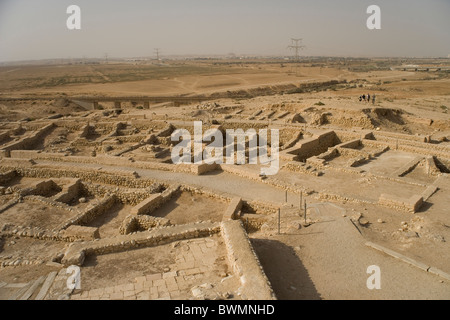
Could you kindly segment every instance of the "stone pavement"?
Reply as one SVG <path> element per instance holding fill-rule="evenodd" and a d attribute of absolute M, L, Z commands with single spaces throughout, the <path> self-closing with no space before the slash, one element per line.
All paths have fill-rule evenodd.
<path fill-rule="evenodd" d="M 175 263 L 169 266 L 172 271 L 161 273 L 157 273 L 136 277 L 133 282 L 126 283 L 113 286 L 88 290 L 75 293 L 71 296 L 71 300 L 148 300 L 163 299 L 182 300 L 194 298 L 202 299 L 228 296 L 226 289 L 238 289 L 239 281 L 232 276 L 227 278 L 226 267 L 226 261 L 221 253 L 220 246 L 224 246 L 217 239 L 209 238 L 196 239 L 176 242 L 172 245 L 179 249 L 177 254 Z M 231 285 L 226 286 L 227 282 Z"/>

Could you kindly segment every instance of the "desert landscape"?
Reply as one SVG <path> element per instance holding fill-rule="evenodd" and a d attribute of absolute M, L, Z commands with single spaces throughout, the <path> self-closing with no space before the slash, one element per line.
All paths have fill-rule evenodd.
<path fill-rule="evenodd" d="M 0 65 L 0 299 L 5 300 L 225 300 L 450 299 L 450 219 L 448 210 L 450 186 L 450 59 L 362 58 L 303 58 L 299 61 L 283 58 L 243 58 L 84 61 L 75 59 L 37 64 Z M 279 169 L 277 175 L 262 175 L 260 170 L 268 163 L 240 164 L 173 163 L 171 153 L 176 143 L 170 137 L 178 128 L 194 133 L 194 120 L 203 122 L 203 134 L 208 130 L 267 129 L 279 130 Z M 380 267 L 382 290 L 368 290 L 368 267 L 375 265 Z M 71 266 L 80 267 L 81 287 L 70 289 L 66 285 Z M 251 148 L 247 139 L 245 154 L 247 161 Z M 371 100 L 359 99 L 369 94 Z"/>

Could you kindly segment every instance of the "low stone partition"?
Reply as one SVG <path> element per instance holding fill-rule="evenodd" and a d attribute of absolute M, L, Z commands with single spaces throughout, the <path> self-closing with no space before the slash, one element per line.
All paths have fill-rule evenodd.
<path fill-rule="evenodd" d="M 221 166 L 217 164 L 208 164 L 204 163 L 199 165 L 193 164 L 191 166 L 191 171 L 192 173 L 197 175 L 201 175 L 205 173 L 213 171 L 221 168 Z"/>
<path fill-rule="evenodd" d="M 435 157 L 431 156 L 427 156 L 425 159 L 425 171 L 431 175 L 435 176 L 440 174 L 441 172 L 441 170 L 437 167 Z"/>
<path fill-rule="evenodd" d="M 10 153 L 11 158 L 26 159 L 39 159 L 41 154 L 46 155 L 50 155 L 50 153 L 42 153 L 41 151 L 37 150 L 11 150 Z M 63 157 L 64 155 L 65 154 L 51 153 L 51 155 L 53 155 Z"/>
<path fill-rule="evenodd" d="M 0 207 L 0 214 L 11 208 L 16 205 L 19 201 L 19 200 L 20 199 L 16 198 L 14 199 L 13 199 L 9 201 L 1 206 Z"/>
<path fill-rule="evenodd" d="M 100 238 L 99 229 L 100 228 L 81 226 L 75 225 L 71 225 L 67 229 L 59 231 L 59 236 L 67 241 L 72 242 L 79 240 L 93 240 L 98 239 Z"/>
<path fill-rule="evenodd" d="M 83 181 L 82 186 L 81 194 L 85 196 L 105 197 L 108 194 L 114 193 L 120 203 L 134 206 L 138 204 L 146 199 L 152 194 L 159 193 L 163 190 L 165 186 L 159 183 L 154 183 L 148 187 L 144 188 L 131 188 L 121 187 L 113 185 L 106 185 Z"/>
<path fill-rule="evenodd" d="M 116 195 L 108 195 L 99 202 L 91 206 L 84 211 L 63 224 L 58 228 L 61 230 L 66 229 L 72 225 L 83 225 L 88 223 L 104 213 L 112 207 L 116 203 L 117 199 Z"/>
<path fill-rule="evenodd" d="M 280 147 L 280 150 L 283 150 L 288 149 L 292 147 L 302 138 L 303 134 L 303 132 L 301 131 L 297 133 L 292 139 L 287 142 L 284 146 Z"/>
<path fill-rule="evenodd" d="M 420 135 L 412 135 L 399 133 L 383 131 L 379 131 L 374 133 L 375 139 L 377 140 L 381 140 L 389 138 L 392 139 L 408 140 L 414 142 L 424 143 L 428 140 L 428 136 Z"/>
<path fill-rule="evenodd" d="M 275 294 L 267 277 L 255 253 L 248 237 L 244 229 L 240 220 L 221 222 L 221 233 L 228 252 L 228 258 L 230 266 L 234 273 L 239 279 L 242 286 L 242 298 L 250 300 L 272 300 L 276 299 Z"/>
<path fill-rule="evenodd" d="M 306 164 L 302 162 L 292 161 L 285 164 L 282 168 L 290 171 L 295 172 L 317 176 L 319 175 L 319 171 L 317 169 L 323 167 L 325 163 L 325 159 L 320 159 L 317 157 L 312 157 L 307 160 Z"/>
<path fill-rule="evenodd" d="M 434 156 L 446 158 L 450 158 L 450 147 L 446 146 L 413 141 L 411 140 L 407 140 L 390 138 L 379 136 L 377 136 L 377 140 L 363 140 L 363 144 L 369 146 L 377 147 L 388 146 L 392 149 L 416 154 Z"/>
<path fill-rule="evenodd" d="M 156 182 L 150 179 L 137 179 L 131 170 L 127 172 L 130 173 L 125 176 L 120 174 L 125 172 L 122 170 L 97 170 L 100 168 L 85 169 L 87 168 L 69 166 L 65 167 L 54 168 L 38 165 L 32 167 L 12 166 L 8 168 L 16 170 L 19 176 L 37 178 L 79 178 L 85 181 L 94 182 L 118 186 L 123 186 L 131 188 L 145 188 L 150 186 Z"/>
<path fill-rule="evenodd" d="M 341 150 L 335 147 L 334 148 L 330 148 L 325 152 L 319 155 L 311 157 L 307 159 L 306 160 L 306 165 L 309 166 L 313 166 L 316 168 L 320 168 L 322 169 L 327 163 L 328 162 L 341 155 L 340 151 Z M 291 162 L 289 162 L 291 168 L 292 166 Z M 349 150 L 351 149 L 346 149 Z"/>
<path fill-rule="evenodd" d="M 233 165 L 221 164 L 220 167 L 222 171 L 237 175 L 241 177 L 242 177 L 255 180 L 261 180 L 260 177 L 260 170 L 259 167 L 257 171 L 251 171 L 247 169 L 244 167 L 237 165 Z"/>
<path fill-rule="evenodd" d="M 328 148 L 333 147 L 340 143 L 340 141 L 338 137 L 334 131 L 330 130 L 323 133 L 314 137 L 301 140 L 294 146 L 290 148 L 284 150 L 280 152 L 280 159 L 289 161 L 296 160 L 303 161 L 310 157 L 318 155 L 328 150 Z"/>
<path fill-rule="evenodd" d="M 282 114 L 277 115 L 277 119 L 282 119 L 289 115 L 291 113 L 288 111 L 284 112 L 280 113 Z"/>
<path fill-rule="evenodd" d="M 171 135 L 175 129 L 175 127 L 171 124 L 168 125 L 168 126 L 164 128 L 160 131 L 156 133 L 156 136 L 159 137 L 167 137 Z"/>
<path fill-rule="evenodd" d="M 384 146 L 370 153 L 366 152 L 348 149 L 340 149 L 340 153 L 343 155 L 348 155 L 346 156 L 353 154 L 353 158 L 351 158 L 348 162 L 348 167 L 357 167 L 364 164 L 368 161 L 377 157 L 386 152 L 390 150 L 390 146 Z"/>
<path fill-rule="evenodd" d="M 63 153 L 50 153 L 33 150 L 16 150 L 11 152 L 11 156 L 18 159 L 3 158 L 5 165 L 14 167 L 21 163 L 27 166 L 30 166 L 30 161 L 37 160 L 44 160 L 60 162 L 86 163 L 100 165 L 116 166 L 118 165 L 136 168 L 188 173 L 199 175 L 212 171 L 220 169 L 220 165 L 214 164 L 203 164 L 199 165 L 193 164 L 177 164 L 177 165 L 166 163 L 142 161 L 132 161 L 128 158 L 111 155 L 99 155 L 95 157 L 79 156 L 69 156 Z M 123 171 L 127 175 L 131 175 L 133 171 Z M 123 150 L 118 152 L 120 153 L 128 152 Z M 153 134 L 151 137 L 155 137 Z M 141 147 L 143 144 L 139 144 Z"/>
<path fill-rule="evenodd" d="M 40 140 L 52 130 L 55 126 L 53 123 L 49 123 L 51 124 L 46 125 L 42 128 L 25 137 L 18 141 L 15 141 L 3 147 L 2 146 L 2 150 L 5 150 L 8 157 L 12 150 L 29 149 L 31 149 L 34 144 L 38 141 Z"/>
<path fill-rule="evenodd" d="M 23 200 L 27 202 L 31 202 L 38 203 L 53 207 L 70 212 L 79 213 L 78 209 L 72 207 L 64 203 L 55 201 L 49 198 L 44 197 L 40 195 L 28 195 L 23 197 Z"/>
<path fill-rule="evenodd" d="M 8 171 L 0 174 L 0 185 L 3 185 L 7 183 L 19 175 L 17 173 L 15 170 L 10 170 Z"/>
<path fill-rule="evenodd" d="M 381 194 L 378 203 L 381 205 L 401 210 L 406 211 L 413 213 L 417 212 L 423 203 L 423 199 L 422 195 L 414 195 L 407 199 L 388 194 Z"/>
<path fill-rule="evenodd" d="M 423 199 L 424 202 L 426 202 L 433 194 L 439 190 L 439 188 L 438 187 L 434 185 L 430 185 L 421 195 Z"/>
<path fill-rule="evenodd" d="M 154 210 L 159 207 L 162 201 L 162 198 L 160 193 L 156 194 L 151 195 L 146 199 L 131 209 L 130 213 L 133 215 L 142 215 L 149 214 Z"/>
<path fill-rule="evenodd" d="M 180 191 L 180 185 L 176 185 L 168 188 L 164 192 L 150 195 L 149 197 L 131 209 L 130 214 L 133 215 L 150 215 L 152 211 L 156 210 L 158 208 L 168 201 Z"/>
<path fill-rule="evenodd" d="M 397 177 L 402 177 L 404 176 L 413 170 L 424 158 L 423 156 L 416 156 L 416 157 L 404 165 L 393 173 L 392 172 L 392 176 Z"/>
<path fill-rule="evenodd" d="M 79 136 L 81 138 L 87 138 L 95 129 L 95 127 L 90 125 L 91 124 L 86 124 L 86 125 L 82 127 L 81 132 Z"/>
<path fill-rule="evenodd" d="M 239 213 L 242 207 L 243 203 L 241 198 L 237 197 L 236 197 L 232 199 L 223 216 L 223 221 L 231 220 L 235 220 L 239 218 Z"/>
<path fill-rule="evenodd" d="M 111 238 L 100 239 L 95 241 L 83 242 L 74 242 L 67 249 L 61 262 L 66 266 L 75 265 L 82 266 L 84 262 L 86 255 L 100 255 L 117 252 L 121 252 L 129 250 L 147 247 L 163 245 L 171 242 L 208 236 L 220 232 L 220 224 L 209 222 L 196 223 L 157 228 L 150 231 L 139 232 L 127 235 L 121 235 Z"/>
<path fill-rule="evenodd" d="M 49 180 L 45 180 L 37 183 L 35 184 L 34 189 L 32 193 L 34 195 L 46 196 L 50 194 L 54 191 L 56 190 L 58 191 L 62 189 L 52 180 L 50 178 Z"/>
<path fill-rule="evenodd" d="M 242 212 L 251 213 L 253 213 L 265 215 L 270 215 L 276 213 L 279 208 L 280 208 L 279 204 L 273 203 L 263 202 L 255 200 L 253 201 L 244 201 L 242 207 Z"/>
<path fill-rule="evenodd" d="M 2 234 L 17 237 L 25 237 L 32 238 L 40 240 L 45 240 L 62 241 L 73 242 L 81 239 L 73 237 L 67 237 L 63 235 L 62 231 L 43 229 L 45 228 L 24 226 L 9 224 L 5 224 L 0 231 Z"/>
<path fill-rule="evenodd" d="M 3 144 L 3 142 L 10 139 L 11 130 L 7 130 L 9 131 L 1 132 L 0 135 L 0 144 Z"/>
<path fill-rule="evenodd" d="M 165 218 L 156 217 L 145 215 L 128 215 L 124 220 L 121 225 L 119 229 L 119 233 L 124 235 L 129 234 L 134 232 L 145 231 L 154 228 L 164 226 L 170 226 L 171 224 L 169 220 Z"/>
<path fill-rule="evenodd" d="M 80 179 L 74 179 L 74 181 L 68 185 L 64 186 L 63 190 L 52 198 L 54 199 L 52 200 L 68 204 L 69 203 L 75 199 L 77 199 L 82 189 L 82 184 Z"/>
<path fill-rule="evenodd" d="M 355 149 L 361 146 L 362 144 L 362 143 L 360 139 L 355 139 L 350 141 L 344 142 L 335 146 L 335 148 L 342 148 Z"/>
<path fill-rule="evenodd" d="M 12 158 L 2 158 L 0 161 L 0 166 L 7 166 L 11 167 L 22 166 L 27 167 L 35 165 L 35 161 L 32 159 Z"/>

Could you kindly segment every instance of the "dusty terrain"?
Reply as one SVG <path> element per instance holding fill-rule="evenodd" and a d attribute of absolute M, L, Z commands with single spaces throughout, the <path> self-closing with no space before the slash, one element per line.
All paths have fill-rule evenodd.
<path fill-rule="evenodd" d="M 241 199 L 231 218 L 240 221 L 277 299 L 450 299 L 450 220 L 448 208 L 450 187 L 450 85 L 449 60 L 353 59 L 316 59 L 303 60 L 299 65 L 282 60 L 208 60 L 137 64 L 114 62 L 103 64 L 0 66 L 0 299 L 36 298 L 44 280 L 55 271 L 60 272 L 45 298 L 90 299 L 242 299 L 252 298 L 234 270 L 223 231 L 149 245 L 136 245 L 134 250 L 113 247 L 136 237 L 161 233 L 191 225 L 220 224 L 230 218 L 225 216 L 236 197 Z M 186 128 L 193 133 L 193 121 L 203 121 L 203 129 L 278 129 L 280 133 L 280 169 L 275 176 L 260 177 L 262 165 L 223 165 L 204 168 L 194 165 L 179 166 L 172 163 L 170 134 L 176 129 Z M 77 246 L 95 246 L 97 242 L 116 249 L 86 249 L 86 259 L 80 262 L 82 288 L 64 295 L 61 278 L 70 249 Z M 368 290 L 366 268 L 377 264 L 381 270 L 381 290 Z M 421 65 L 430 70 L 404 70 L 400 65 Z M 369 242 L 393 251 L 394 256 L 374 249 Z M 369 102 L 358 100 L 362 94 L 376 96 Z M 281 213 L 278 226 L 278 207 Z"/>

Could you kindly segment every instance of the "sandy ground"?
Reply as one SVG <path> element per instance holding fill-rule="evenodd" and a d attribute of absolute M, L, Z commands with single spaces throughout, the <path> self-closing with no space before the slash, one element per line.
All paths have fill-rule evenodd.
<path fill-rule="evenodd" d="M 125 65 L 0 67 L 0 98 L 7 96 L 52 96 L 46 100 L 0 101 L 0 130 L 10 130 L 12 121 L 23 119 L 34 120 L 56 115 L 86 117 L 86 121 L 105 121 L 121 119 L 129 124 L 134 116 L 141 119 L 169 121 L 177 125 L 199 120 L 219 119 L 224 126 L 247 125 L 255 111 L 263 111 L 254 121 L 261 127 L 273 126 L 282 129 L 282 144 L 292 139 L 297 131 L 284 128 L 289 118 L 297 113 L 302 115 L 308 136 L 328 129 L 349 130 L 360 128 L 417 135 L 430 135 L 438 146 L 448 146 L 450 134 L 450 81 L 448 73 L 397 71 L 373 68 L 361 73 L 355 69 L 381 62 L 332 62 L 304 63 L 297 69 L 278 61 L 260 61 L 256 63 L 223 63 L 177 62 L 164 67 Z M 264 217 L 265 227 L 250 233 L 251 241 L 278 298 L 286 299 L 450 299 L 449 282 L 380 253 L 366 246 L 365 241 L 374 242 L 450 273 L 448 198 L 450 187 L 446 181 L 416 215 L 369 204 L 340 203 L 334 204 L 319 201 L 308 195 L 308 218 L 314 222 L 310 227 L 297 229 L 300 218 L 295 208 L 299 196 L 289 191 L 287 205 L 283 207 L 285 194 L 282 189 L 224 172 L 212 172 L 201 176 L 179 173 L 123 167 L 137 172 L 141 177 L 172 183 L 183 183 L 245 199 L 271 202 L 282 207 L 282 233 L 276 234 L 276 213 Z M 176 264 L 177 247 L 161 246 L 112 255 L 89 257 L 83 274 L 92 288 L 112 285 L 122 280 L 162 271 L 169 265 Z M 283 169 L 276 175 L 279 180 L 305 187 L 376 202 L 382 192 L 404 197 L 425 191 L 422 185 L 402 184 L 387 180 L 354 179 L 348 174 L 325 169 L 323 176 L 318 177 L 301 173 L 295 174 Z M 204 102 L 178 106 L 168 103 L 152 105 L 148 111 L 128 103 L 124 104 L 122 118 L 101 110 L 93 112 L 81 106 L 55 99 L 54 95 L 112 95 L 117 96 L 146 95 L 150 96 L 216 94 L 230 92 L 230 98 L 217 99 L 213 107 Z M 199 196 L 184 193 L 154 212 L 155 216 L 166 217 L 176 224 L 201 220 L 220 221 L 227 204 Z M 66 220 L 68 216 L 57 209 L 25 202 L 17 205 L 0 214 L 0 226 L 4 223 L 52 227 Z M 20 253 L 33 258 L 50 259 L 63 249 L 64 245 L 23 239 L 5 238 L 0 245 L 2 255 Z M 416 156 L 410 153 L 391 150 L 357 168 L 376 174 L 389 175 Z M 115 235 L 131 206 L 119 205 L 92 222 L 90 226 L 99 227 L 102 238 Z M 48 134 L 34 149 L 46 152 L 59 152 L 67 147 L 78 133 L 58 128 Z M 48 273 L 51 267 L 46 266 L 39 271 L 31 266 L 21 266 L 2 270 L 0 280 L 10 282 L 26 282 Z M 371 265 L 379 265 L 382 273 L 382 290 L 370 290 L 366 288 L 367 268 Z M 302 93 L 288 92 L 301 84 L 331 80 L 348 81 L 332 87 L 318 87 Z M 401 179 L 428 185 L 436 179 L 424 173 L 423 167 L 417 167 Z M 161 161 L 138 149 L 125 155 L 138 160 Z M 25 178 L 12 180 L 7 186 L 27 187 L 40 180 Z M 326 121 L 318 128 L 306 128 L 311 119 L 326 112 Z M 354 225 L 348 220 L 359 212 L 369 222 L 366 226 Z M 369 93 L 377 95 L 376 103 L 358 102 L 358 96 Z M 329 163 L 336 168 L 346 164 L 350 158 L 338 157 Z M 81 147 L 71 151 L 75 155 L 90 155 L 93 149 Z M 24 131 L 19 128 L 5 143 L 22 138 Z M 89 141 L 98 141 L 111 132 L 96 132 Z M 258 88 L 258 94 L 241 99 L 236 93 L 249 93 Z M 399 232 L 404 221 L 414 232 Z M 2 205 L 12 199 L 8 194 L 0 197 Z M 113 103 L 104 103 L 105 109 L 111 108 Z M 76 165 L 84 167 L 97 167 L 89 164 Z M 125 148 L 132 143 L 124 143 L 119 148 Z M 287 111 L 287 117 L 276 118 Z M 435 61 L 443 66 L 449 62 Z M 106 169 L 118 168 L 113 166 L 102 166 Z M 219 261 L 219 267 L 223 269 L 225 264 Z M 75 203 L 78 208 L 88 205 Z M 302 122 L 296 128 L 304 128 Z"/>

